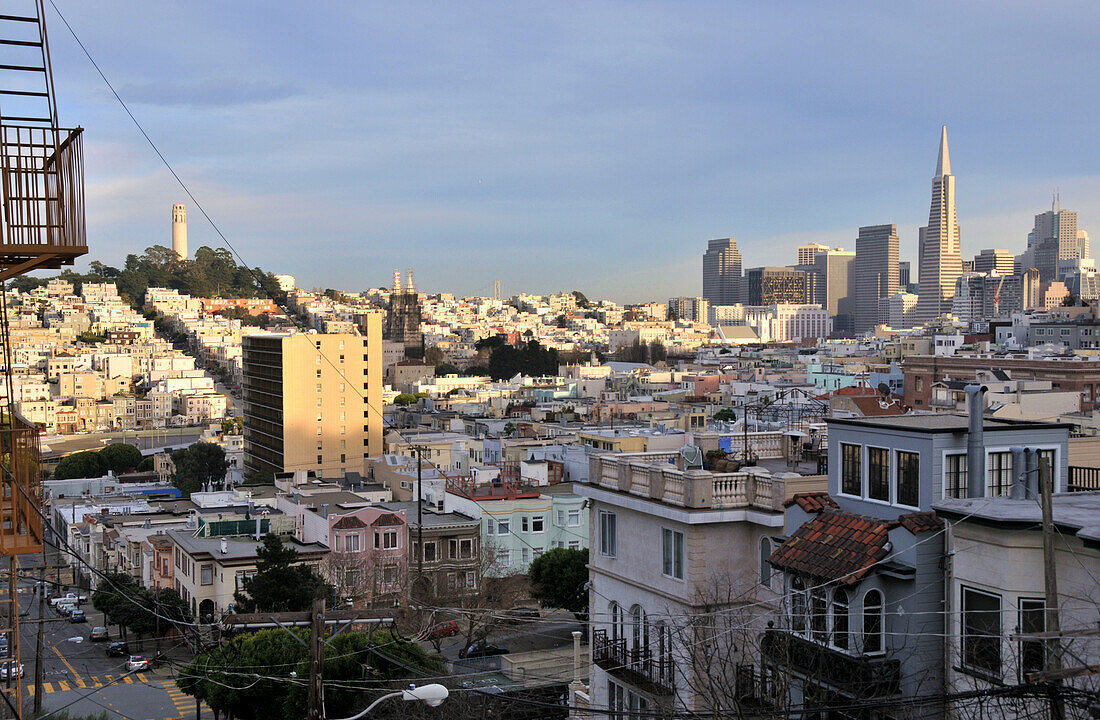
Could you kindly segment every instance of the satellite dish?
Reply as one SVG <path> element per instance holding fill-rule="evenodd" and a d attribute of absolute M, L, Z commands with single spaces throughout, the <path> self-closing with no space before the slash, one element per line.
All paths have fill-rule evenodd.
<path fill-rule="evenodd" d="M 884 398 L 888 398 L 891 394 L 891 390 L 889 386 L 884 382 L 878 384 L 877 388 L 880 393 Z"/>

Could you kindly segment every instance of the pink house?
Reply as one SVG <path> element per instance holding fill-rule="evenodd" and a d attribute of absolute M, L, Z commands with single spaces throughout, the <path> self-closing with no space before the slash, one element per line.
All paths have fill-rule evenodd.
<path fill-rule="evenodd" d="M 368 506 L 343 514 L 330 514 L 328 518 L 331 551 L 328 564 L 330 580 L 336 588 L 337 596 L 354 604 L 398 601 L 403 596 L 408 585 L 408 524 L 405 510 L 395 511 L 380 507 Z"/>

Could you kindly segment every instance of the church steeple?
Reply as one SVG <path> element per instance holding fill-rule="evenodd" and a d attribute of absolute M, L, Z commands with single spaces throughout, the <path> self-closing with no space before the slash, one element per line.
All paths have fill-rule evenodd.
<path fill-rule="evenodd" d="M 942 125 L 941 138 L 936 172 L 936 176 L 940 177 L 951 174 L 946 125 Z"/>

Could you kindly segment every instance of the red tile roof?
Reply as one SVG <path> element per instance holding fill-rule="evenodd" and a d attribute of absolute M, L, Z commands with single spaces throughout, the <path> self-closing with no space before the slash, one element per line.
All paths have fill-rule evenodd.
<path fill-rule="evenodd" d="M 364 522 L 357 517 L 349 515 L 339 519 L 333 526 L 333 529 L 338 529 L 361 528 L 366 526 Z"/>
<path fill-rule="evenodd" d="M 371 523 L 372 527 L 388 526 L 395 525 L 404 525 L 404 520 L 397 513 L 384 513 Z"/>
<path fill-rule="evenodd" d="M 890 524 L 882 520 L 835 510 L 825 510 L 795 531 L 768 559 L 772 566 L 817 578 L 851 584 L 857 582 L 873 569 L 874 565 L 887 555 L 886 545 L 889 535 Z"/>
<path fill-rule="evenodd" d="M 940 530 L 944 528 L 944 524 L 942 520 L 936 516 L 934 512 L 918 512 L 900 516 L 897 521 L 905 528 L 914 534 L 936 531 Z"/>
<path fill-rule="evenodd" d="M 783 503 L 785 508 L 796 504 L 803 510 L 810 513 L 815 513 L 827 509 L 838 509 L 840 508 L 827 492 L 821 491 L 822 492 L 797 493 Z"/>

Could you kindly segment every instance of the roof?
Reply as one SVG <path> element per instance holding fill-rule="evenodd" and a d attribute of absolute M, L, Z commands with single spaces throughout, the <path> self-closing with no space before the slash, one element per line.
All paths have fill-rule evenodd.
<path fill-rule="evenodd" d="M 366 527 L 366 524 L 361 520 L 353 515 L 349 515 L 340 518 L 337 522 L 333 524 L 333 529 L 349 529 Z"/>
<path fill-rule="evenodd" d="M 458 512 L 438 513 L 431 509 L 431 505 L 425 502 L 420 519 L 424 528 L 463 525 L 475 525 L 480 527 L 480 520 Z M 378 506 L 394 511 L 405 510 L 409 526 L 417 526 L 417 503 L 413 501 L 399 501 L 380 503 Z"/>
<path fill-rule="evenodd" d="M 814 513 L 827 509 L 839 509 L 839 507 L 827 492 L 812 492 L 808 493 L 797 493 L 784 502 L 785 509 L 796 504 L 803 510 L 807 512 Z"/>
<path fill-rule="evenodd" d="M 878 417 L 899 416 L 905 413 L 906 409 L 900 403 L 893 399 L 884 405 L 877 397 L 863 396 L 865 397 L 852 397 L 849 400 L 864 417 Z"/>
<path fill-rule="evenodd" d="M 909 414 L 900 416 L 873 418 L 825 418 L 828 425 L 851 425 L 881 429 L 931 433 L 954 433 L 967 431 L 969 420 L 967 415 L 959 413 L 944 413 L 940 414 Z M 986 416 L 982 427 L 986 431 L 1071 429 L 1072 425 L 1065 423 L 1045 423 L 1025 421 L 1017 421 Z"/>
<path fill-rule="evenodd" d="M 871 572 L 890 552 L 888 545 L 890 531 L 900 526 L 915 534 L 942 529 L 944 523 L 931 512 L 912 513 L 891 521 L 840 511 L 829 507 L 792 533 L 772 554 L 769 561 L 773 566 L 821 579 L 838 581 L 844 584 L 854 584 Z M 821 494 L 806 494 L 815 496 L 814 501 L 824 504 Z"/>
<path fill-rule="evenodd" d="M 404 519 L 398 513 L 388 513 L 390 512 L 379 515 L 371 524 L 372 527 L 405 525 Z"/>
<path fill-rule="evenodd" d="M 984 497 L 971 499 L 943 499 L 933 504 L 933 508 L 940 515 L 981 523 L 1001 525 L 1041 525 L 1042 515 L 1040 504 L 1033 499 L 1020 500 L 1004 497 Z M 1092 539 L 1100 537 L 1100 492 L 1073 492 L 1054 494 L 1052 514 L 1054 525 L 1064 532 L 1076 534 L 1083 539 Z"/>

